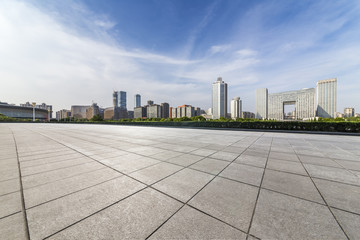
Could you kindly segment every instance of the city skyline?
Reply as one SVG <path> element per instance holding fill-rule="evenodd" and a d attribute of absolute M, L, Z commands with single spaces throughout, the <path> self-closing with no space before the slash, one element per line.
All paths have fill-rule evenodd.
<path fill-rule="evenodd" d="M 322 79 L 338 78 L 339 82 L 337 92 L 337 112 L 349 106 L 360 110 L 357 94 L 360 90 L 358 77 L 360 58 L 354 53 L 359 52 L 360 3 L 356 1 L 339 2 L 317 1 L 288 2 L 244 1 L 155 1 L 109 1 L 105 2 L 89 1 L 50 2 L 24 1 L 0 1 L 0 21 L 2 44 L 0 48 L 3 57 L 0 61 L 0 101 L 18 104 L 26 101 L 50 103 L 54 112 L 73 105 L 87 105 L 93 101 L 104 107 L 113 105 L 108 93 L 114 89 L 126 91 L 131 97 L 138 92 L 144 100 L 151 99 L 157 102 L 168 102 L 174 106 L 189 104 L 206 109 L 211 107 L 211 83 L 220 75 L 229 85 L 229 99 L 239 95 L 243 101 L 243 110 L 255 112 L 255 91 L 259 88 L 272 89 L 268 94 L 305 88 Z M 129 98 L 127 109 L 133 109 L 133 103 Z"/>

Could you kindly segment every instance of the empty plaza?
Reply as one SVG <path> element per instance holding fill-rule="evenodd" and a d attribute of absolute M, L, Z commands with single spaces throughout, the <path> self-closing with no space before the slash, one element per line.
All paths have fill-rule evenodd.
<path fill-rule="evenodd" d="M 78 124 L 0 123 L 0 239 L 247 239 L 360 239 L 360 136 L 222 130 Z"/>

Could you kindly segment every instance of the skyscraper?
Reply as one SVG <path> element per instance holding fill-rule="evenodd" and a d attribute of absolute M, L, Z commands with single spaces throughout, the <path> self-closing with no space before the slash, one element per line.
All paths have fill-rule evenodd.
<path fill-rule="evenodd" d="M 231 118 L 235 119 L 242 118 L 242 100 L 241 102 L 240 97 L 236 97 L 232 99 L 230 109 L 231 107 Z"/>
<path fill-rule="evenodd" d="M 140 94 L 136 94 L 135 96 L 134 103 L 134 109 L 136 107 L 140 107 L 141 105 L 141 95 Z"/>
<path fill-rule="evenodd" d="M 223 82 L 221 77 L 218 77 L 217 81 L 212 84 L 212 114 L 214 119 L 218 119 L 221 117 L 226 117 L 227 115 L 227 83 Z"/>
<path fill-rule="evenodd" d="M 256 118 L 259 119 L 267 119 L 268 117 L 268 89 L 266 88 L 256 89 Z"/>
<path fill-rule="evenodd" d="M 317 115 L 318 117 L 329 118 L 335 118 L 337 99 L 337 80 L 338 79 L 334 78 L 333 79 L 321 80 L 317 82 Z"/>
<path fill-rule="evenodd" d="M 113 104 L 115 108 L 120 107 L 120 109 L 125 110 L 127 109 L 126 102 L 126 92 L 124 91 L 114 91 L 113 94 Z"/>

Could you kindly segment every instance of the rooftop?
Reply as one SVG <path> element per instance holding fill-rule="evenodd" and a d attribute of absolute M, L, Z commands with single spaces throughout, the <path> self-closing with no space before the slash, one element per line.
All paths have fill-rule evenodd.
<path fill-rule="evenodd" d="M 65 124 L 1 123 L 0 131 L 0 239 L 125 239 L 153 239 L 186 238 L 211 239 L 360 239 L 360 137 L 348 136 L 194 129 Z"/>

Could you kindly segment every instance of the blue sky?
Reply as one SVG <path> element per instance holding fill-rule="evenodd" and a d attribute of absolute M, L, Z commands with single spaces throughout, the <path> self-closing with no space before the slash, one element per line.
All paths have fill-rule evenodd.
<path fill-rule="evenodd" d="M 235 1 L 231 0 L 215 1 L 174 0 L 90 1 L 33 1 L 1 0 L 0 5 L 0 82 L 0 101 L 19 104 L 28 101 L 45 102 L 53 105 L 55 110 L 64 108 L 69 109 L 71 105 L 89 104 L 93 101 L 104 107 L 112 106 L 112 90 L 128 91 L 128 108 L 133 109 L 134 93 L 142 94 L 142 103 L 149 99 L 157 103 L 168 102 L 173 106 L 188 104 L 206 109 L 211 106 L 211 84 L 220 75 L 229 85 L 229 99 L 238 96 L 243 100 L 243 110 L 255 112 L 255 89 L 267 87 L 271 93 L 315 87 L 318 80 L 338 77 L 338 103 L 337 110 L 342 112 L 344 107 L 355 107 L 356 112 L 360 112 L 360 89 L 360 2 L 356 0 L 342 1 Z"/>

